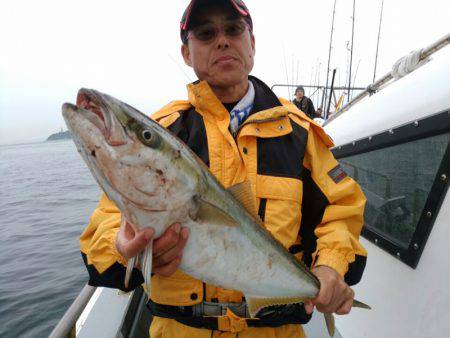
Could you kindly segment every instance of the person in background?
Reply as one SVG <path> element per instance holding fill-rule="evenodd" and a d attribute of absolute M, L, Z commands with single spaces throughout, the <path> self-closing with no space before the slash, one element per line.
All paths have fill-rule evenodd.
<path fill-rule="evenodd" d="M 226 338 L 273 338 L 305 337 L 301 324 L 308 323 L 314 308 L 325 313 L 347 314 L 351 310 L 354 294 L 350 286 L 360 281 L 365 265 L 367 253 L 358 240 L 363 223 L 365 198 L 357 183 L 347 176 L 329 150 L 334 144 L 321 128 L 302 113 L 291 102 L 277 97 L 264 82 L 250 74 L 254 64 L 255 44 L 252 19 L 249 10 L 242 0 L 192 0 L 184 12 L 180 25 L 181 53 L 186 64 L 193 68 L 199 80 L 187 85 L 188 100 L 171 102 L 151 117 L 171 131 L 191 148 L 226 188 L 249 179 L 263 226 L 298 259 L 303 261 L 320 280 L 320 291 L 316 298 L 296 304 L 271 307 L 259 313 L 259 320 L 250 319 L 244 295 L 237 290 L 229 290 L 197 280 L 178 269 L 189 234 L 189 229 L 180 224 L 172 224 L 161 237 L 154 239 L 153 246 L 152 280 L 148 306 L 153 316 L 150 332 L 151 338 Z M 89 274 L 89 285 L 111 287 L 130 292 L 144 282 L 141 271 L 135 267 L 128 288 L 124 284 L 127 260 L 142 251 L 154 234 L 151 228 L 135 229 L 129 223 L 104 193 L 88 225 L 80 239 L 80 249 Z"/>
<path fill-rule="evenodd" d="M 292 101 L 297 107 L 299 109 L 306 114 L 309 118 L 313 119 L 321 116 L 317 114 L 313 103 L 311 99 L 305 96 L 305 91 L 303 87 L 299 85 L 296 89 L 295 93 L 295 97 L 293 101 Z"/>

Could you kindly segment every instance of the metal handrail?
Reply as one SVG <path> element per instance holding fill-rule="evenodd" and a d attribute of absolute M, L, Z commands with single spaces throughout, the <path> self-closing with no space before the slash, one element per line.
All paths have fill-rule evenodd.
<path fill-rule="evenodd" d="M 78 319 L 88 303 L 97 288 L 86 284 L 59 322 L 53 330 L 49 336 L 49 338 L 60 338 L 75 337 L 75 329 L 76 323 Z"/>
<path fill-rule="evenodd" d="M 325 121 L 324 126 L 342 114 L 355 104 L 362 100 L 362 99 L 375 93 L 389 82 L 394 78 L 391 71 L 372 84 L 367 87 L 365 91 L 364 91 L 358 95 L 346 105 L 338 112 L 330 117 Z M 432 44 L 426 48 L 422 50 L 420 57 L 420 61 L 426 60 L 430 56 L 450 43 L 450 34 L 448 34 L 443 37 Z"/>
<path fill-rule="evenodd" d="M 272 90 L 276 87 L 292 87 L 297 88 L 295 87 L 301 86 L 305 88 L 327 89 L 331 89 L 332 88 L 331 86 L 325 87 L 327 86 L 312 85 L 292 84 L 275 84 L 271 86 L 271 90 Z M 367 88 L 365 87 L 351 87 L 352 90 L 364 90 Z M 335 90 L 348 90 L 348 87 L 344 87 L 340 86 L 341 87 L 334 87 Z"/>

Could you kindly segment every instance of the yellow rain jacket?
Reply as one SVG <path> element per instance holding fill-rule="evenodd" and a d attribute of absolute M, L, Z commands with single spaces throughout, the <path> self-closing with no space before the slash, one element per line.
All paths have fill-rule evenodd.
<path fill-rule="evenodd" d="M 255 98 L 253 110 L 234 138 L 229 129 L 230 115 L 206 82 L 198 82 L 188 85 L 189 101 L 174 101 L 151 117 L 173 132 L 201 158 L 225 188 L 249 179 L 251 184 L 259 214 L 266 228 L 287 248 L 309 266 L 324 265 L 331 267 L 344 277 L 349 286 L 359 282 L 366 263 L 366 251 L 358 241 L 363 222 L 365 198 L 358 185 L 345 174 L 329 150 L 334 145 L 324 131 L 289 101 L 278 99 L 266 85 L 255 77 L 249 77 L 255 89 Z M 90 284 L 125 289 L 123 285 L 126 261 L 115 249 L 115 240 L 120 224 L 120 212 L 104 194 L 80 240 L 81 252 L 90 275 Z M 150 297 L 153 304 L 175 306 L 190 306 L 204 301 L 225 303 L 243 301 L 243 295 L 239 292 L 206 284 L 189 276 L 178 270 L 171 277 L 153 276 Z M 301 326 L 296 324 L 283 325 L 279 327 L 251 327 L 231 313 L 219 318 L 219 330 L 225 333 L 220 337 L 228 337 L 227 333 L 240 332 L 239 337 L 304 337 Z M 211 337 L 211 331 L 186 326 L 172 319 L 154 317 L 150 337 Z M 134 288 L 143 282 L 141 273 L 134 269 L 130 289 Z"/>

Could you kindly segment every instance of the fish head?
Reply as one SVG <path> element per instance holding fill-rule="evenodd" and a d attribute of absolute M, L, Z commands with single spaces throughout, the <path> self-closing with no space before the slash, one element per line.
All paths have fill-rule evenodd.
<path fill-rule="evenodd" d="M 72 134 L 75 144 L 97 181 L 109 198 L 115 202 L 122 211 L 130 204 L 149 211 L 165 211 L 169 208 L 175 208 L 181 206 L 191 199 L 197 186 L 199 175 L 198 164 L 193 161 L 186 152 L 186 147 L 169 132 L 157 123 L 127 104 L 108 95 L 89 89 L 81 89 L 78 94 L 76 105 L 68 103 L 64 104 L 62 110 L 67 125 Z"/>

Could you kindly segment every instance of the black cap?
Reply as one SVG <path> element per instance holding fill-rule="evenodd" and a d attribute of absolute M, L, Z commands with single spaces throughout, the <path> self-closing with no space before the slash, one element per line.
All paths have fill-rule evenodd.
<path fill-rule="evenodd" d="M 185 43 L 187 35 L 189 29 L 190 19 L 192 15 L 193 10 L 195 10 L 198 6 L 196 5 L 200 3 L 203 5 L 218 3 L 218 4 L 223 3 L 229 2 L 239 15 L 241 15 L 248 23 L 250 27 L 250 31 L 254 30 L 253 29 L 253 25 L 251 17 L 248 8 L 242 0 L 191 0 L 182 17 L 180 24 L 180 34 L 182 42 Z"/>
<path fill-rule="evenodd" d="M 302 91 L 304 95 L 305 91 L 303 86 L 298 86 L 295 91 L 296 94 L 298 91 Z"/>

